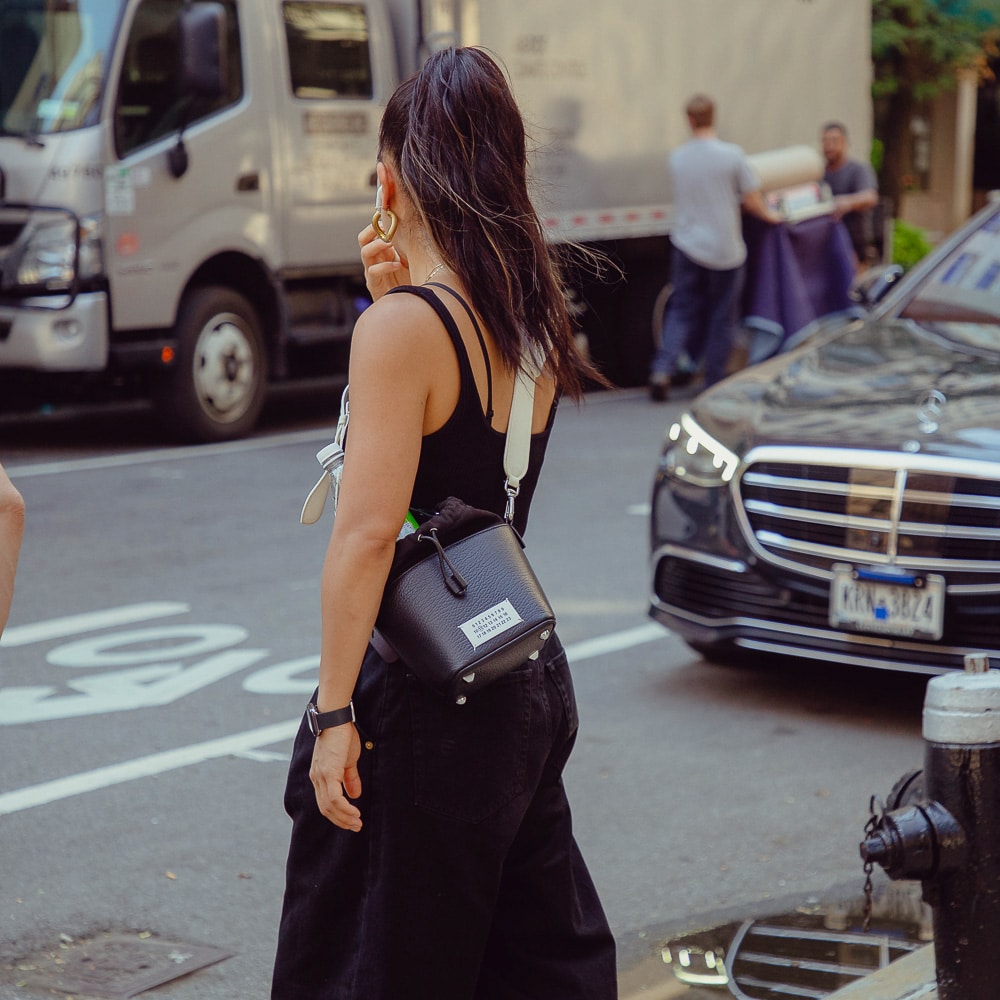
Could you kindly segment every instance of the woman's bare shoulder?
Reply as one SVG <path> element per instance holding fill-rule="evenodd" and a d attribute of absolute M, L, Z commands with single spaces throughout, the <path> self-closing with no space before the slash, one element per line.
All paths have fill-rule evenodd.
<path fill-rule="evenodd" d="M 384 295 L 364 311 L 357 321 L 352 337 L 349 370 L 349 378 L 352 385 L 378 383 L 383 395 L 396 387 L 400 392 L 413 393 L 426 398 L 449 354 L 454 354 L 448 335 L 434 309 L 417 295 L 395 293 Z"/>
<path fill-rule="evenodd" d="M 352 356 L 358 352 L 415 360 L 428 351 L 433 352 L 447 347 L 450 341 L 440 319 L 431 305 L 415 294 L 396 293 L 383 296 L 364 311 L 357 321 L 352 337 Z"/>

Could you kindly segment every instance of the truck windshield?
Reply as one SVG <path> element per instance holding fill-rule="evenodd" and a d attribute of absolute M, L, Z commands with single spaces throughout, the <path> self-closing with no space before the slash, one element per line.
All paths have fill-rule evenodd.
<path fill-rule="evenodd" d="M 0 0 L 0 134 L 31 137 L 81 128 L 96 122 L 115 28 L 119 20 L 122 0 Z"/>

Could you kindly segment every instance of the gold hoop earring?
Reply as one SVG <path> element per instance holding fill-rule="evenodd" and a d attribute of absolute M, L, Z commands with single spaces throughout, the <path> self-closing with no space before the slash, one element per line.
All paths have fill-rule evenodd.
<path fill-rule="evenodd" d="M 398 220 L 394 212 L 388 209 L 379 209 L 374 212 L 372 219 L 372 225 L 377 235 L 384 243 L 390 244 L 398 226 Z M 389 217 L 389 222 L 388 229 L 383 229 L 381 218 L 383 214 Z"/>

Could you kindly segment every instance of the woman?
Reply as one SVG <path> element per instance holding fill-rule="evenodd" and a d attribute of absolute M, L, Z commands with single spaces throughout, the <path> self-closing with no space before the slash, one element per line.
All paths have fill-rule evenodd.
<path fill-rule="evenodd" d="M 383 115 L 377 171 L 387 220 L 359 235 L 372 305 L 356 323 L 350 361 L 351 421 L 337 514 L 322 573 L 322 647 L 316 707 L 327 727 L 317 736 L 304 724 L 296 740 L 285 801 L 293 826 L 272 996 L 276 1000 L 514 1000 L 607 1000 L 616 996 L 614 942 L 592 883 L 573 839 L 561 773 L 576 734 L 577 716 L 565 653 L 554 636 L 538 657 L 456 706 L 423 686 L 400 662 L 388 664 L 368 645 L 399 531 L 409 508 L 432 509 L 448 494 L 502 514 L 505 502 L 502 455 L 515 371 L 527 344 L 543 346 L 549 362 L 536 384 L 530 468 L 516 505 L 516 523 L 523 530 L 560 392 L 579 398 L 583 378 L 594 375 L 575 352 L 565 305 L 527 189 L 524 124 L 501 71 L 483 51 L 468 48 L 439 52 L 392 96 Z M 481 337 L 455 292 L 470 304 L 481 328 Z"/>

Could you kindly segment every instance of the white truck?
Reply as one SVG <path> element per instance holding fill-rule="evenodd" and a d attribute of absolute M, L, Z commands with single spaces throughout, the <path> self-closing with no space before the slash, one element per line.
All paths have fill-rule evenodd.
<path fill-rule="evenodd" d="M 529 125 L 538 205 L 553 240 L 595 244 L 620 266 L 623 277 L 570 273 L 571 290 L 592 357 L 621 385 L 643 381 L 652 347 L 651 312 L 667 277 L 670 211 L 665 156 L 687 136 L 682 104 L 696 90 L 711 93 L 719 104 L 719 132 L 752 153 L 816 141 L 823 120 L 844 120 L 863 155 L 870 135 L 870 0 L 351 0 L 0 0 L 0 410 L 20 406 L 28 399 L 132 392 L 153 400 L 169 429 L 194 440 L 222 440 L 249 432 L 272 383 L 344 372 L 352 324 L 367 302 L 355 238 L 373 211 L 377 130 L 381 108 L 400 79 L 417 69 L 424 53 L 448 44 L 484 44 L 504 62 Z"/>

